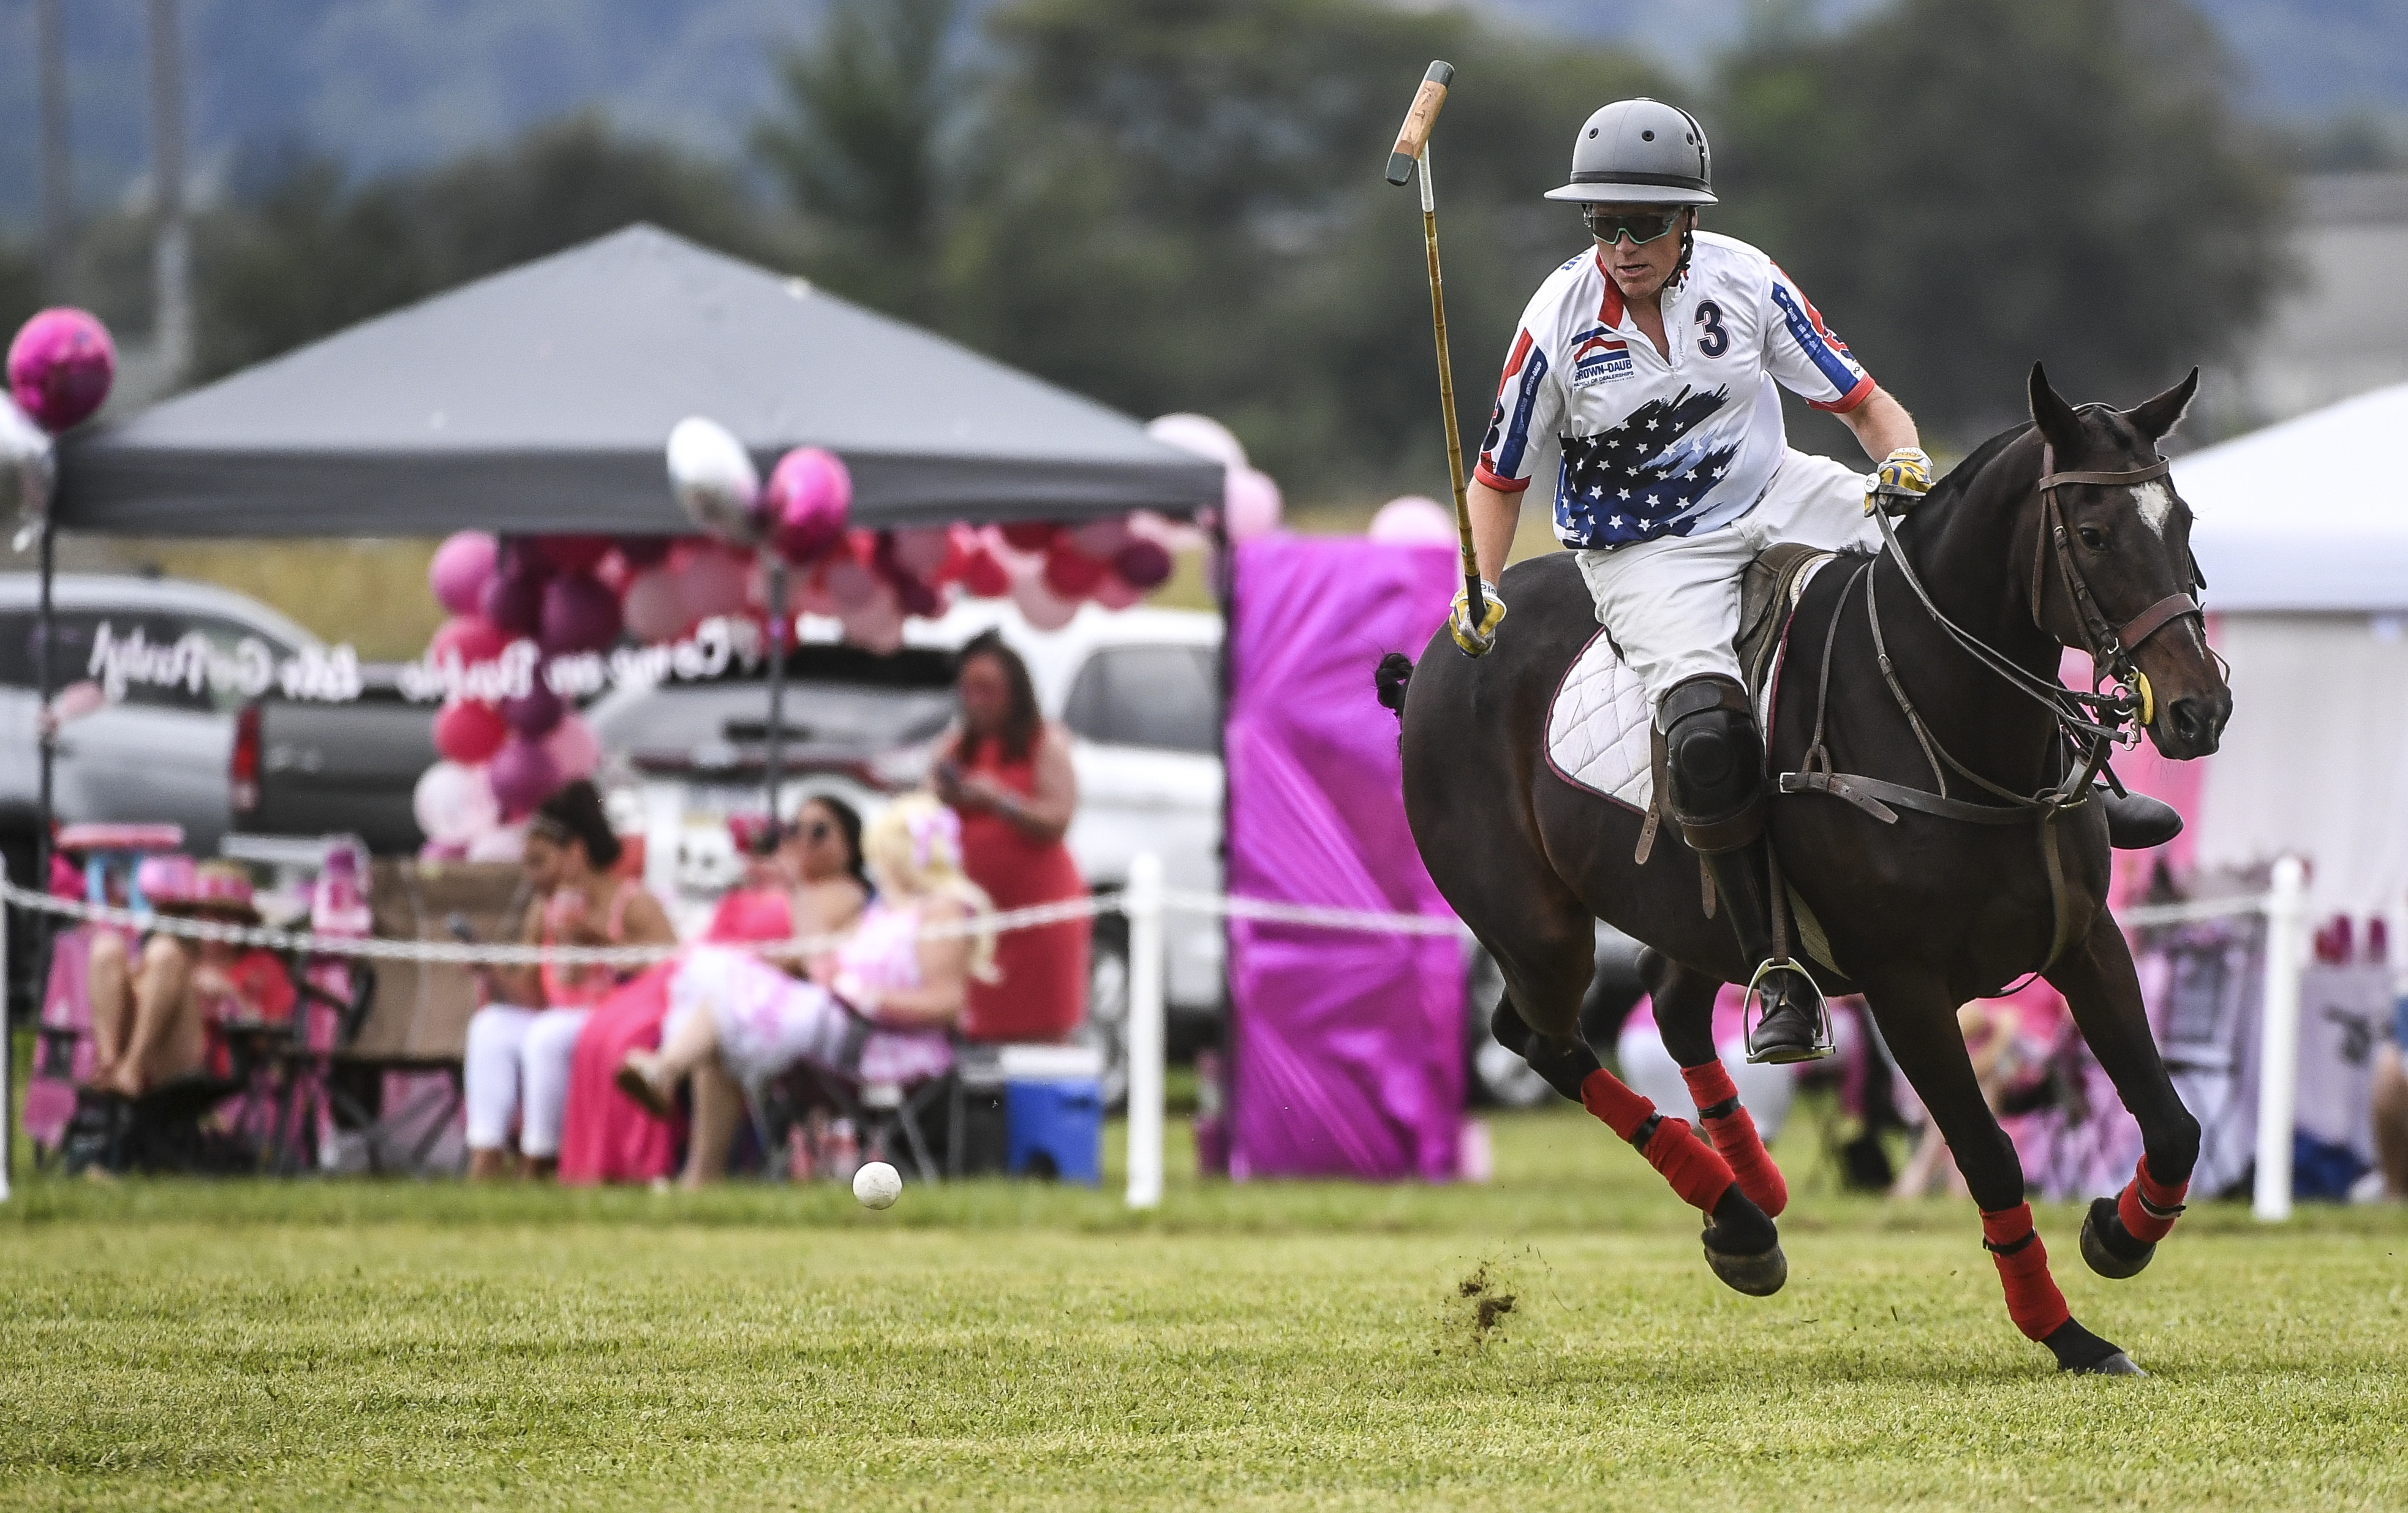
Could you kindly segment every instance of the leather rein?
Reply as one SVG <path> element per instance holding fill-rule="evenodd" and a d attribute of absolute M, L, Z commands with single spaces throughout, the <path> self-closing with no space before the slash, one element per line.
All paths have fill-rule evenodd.
<path fill-rule="evenodd" d="M 2066 743 L 2086 759 L 2069 764 L 2063 781 L 2031 794 L 2018 793 L 1985 778 L 1958 760 L 1933 735 L 1901 683 L 1886 649 L 1877 601 L 1877 558 L 1862 563 L 1842 587 L 1826 632 L 1818 680 L 1815 726 L 1799 772 L 1779 774 L 1778 792 L 1823 792 L 1849 803 L 1884 823 L 1895 823 L 1900 807 L 1962 822 L 1997 826 L 2036 822 L 2052 896 L 2054 925 L 2045 971 L 2061 958 L 2072 940 L 2071 908 L 2054 823 L 2060 814 L 2088 803 L 2093 778 L 2105 771 L 2112 749 L 2132 742 L 2154 716 L 2153 696 L 2131 657 L 2149 637 L 2184 617 L 2204 617 L 2194 593 L 2169 594 L 2118 625 L 2100 609 L 2075 558 L 2058 489 L 2063 485 L 2134 486 L 2168 477 L 2171 465 L 2165 458 L 2129 471 L 2056 471 L 2053 447 L 2043 441 L 2039 492 L 2042 505 L 2029 595 L 2033 622 L 2045 633 L 2042 601 L 2050 544 L 2096 676 L 2090 692 L 2067 689 L 2055 678 L 2038 676 L 1957 625 L 1936 605 L 1904 551 L 1882 492 L 1913 502 L 1920 496 L 1878 490 L 1873 508 L 1888 555 L 1930 618 L 1956 645 L 2019 692 L 2049 708 Z M 1830 670 L 1838 628 L 1858 580 L 1864 581 L 1867 615 L 1883 679 L 1918 742 L 1935 778 L 1936 792 L 1834 770 L 1825 738 Z M 1952 796 L 1944 765 L 2000 802 L 1975 803 Z M 2123 690 L 2113 694 L 2098 692 L 2111 677 Z"/>

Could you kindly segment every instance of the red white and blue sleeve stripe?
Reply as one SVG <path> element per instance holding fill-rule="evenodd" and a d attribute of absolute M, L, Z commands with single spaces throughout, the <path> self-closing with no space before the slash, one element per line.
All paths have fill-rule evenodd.
<path fill-rule="evenodd" d="M 1518 334 L 1500 381 L 1497 402 L 1475 471 L 1478 482 L 1504 492 L 1519 492 L 1528 488 L 1529 441 L 1533 418 L 1541 404 L 1550 368 L 1545 350 L 1536 344 L 1526 327 Z"/>
<path fill-rule="evenodd" d="M 1858 407 L 1872 393 L 1876 385 L 1837 334 L 1830 331 L 1806 295 L 1776 266 L 1771 271 L 1770 294 L 1776 321 L 1767 322 L 1770 366 L 1776 378 L 1818 409 L 1844 413 Z"/>

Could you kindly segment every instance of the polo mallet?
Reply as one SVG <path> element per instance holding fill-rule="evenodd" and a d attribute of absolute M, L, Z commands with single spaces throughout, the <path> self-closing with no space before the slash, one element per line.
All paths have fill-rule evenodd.
<path fill-rule="evenodd" d="M 1387 164 L 1386 181 L 1400 188 L 1418 172 L 1438 368 L 1455 521 L 1457 524 L 1469 621 L 1476 628 L 1485 618 L 1486 607 L 1469 513 L 1447 331 L 1432 179 L 1427 158 L 1428 140 L 1455 71 L 1449 63 L 1435 60 L 1428 67 L 1402 125 Z"/>

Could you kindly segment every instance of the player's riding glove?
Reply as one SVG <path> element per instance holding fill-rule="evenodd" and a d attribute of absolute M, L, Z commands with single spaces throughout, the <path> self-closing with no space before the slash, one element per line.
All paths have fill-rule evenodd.
<path fill-rule="evenodd" d="M 1929 490 L 1932 484 L 1932 460 L 1920 448 L 1907 447 L 1894 450 L 1868 479 L 1865 511 L 1869 516 L 1877 507 L 1893 515 L 1902 515 Z"/>
<path fill-rule="evenodd" d="M 1449 631 L 1457 645 L 1466 654 L 1478 657 L 1493 648 L 1498 626 L 1506 613 L 1506 607 L 1494 587 L 1484 581 L 1482 585 L 1485 612 L 1480 623 L 1474 626 L 1470 621 L 1467 592 L 1459 587 L 1453 602 L 1448 623 Z"/>

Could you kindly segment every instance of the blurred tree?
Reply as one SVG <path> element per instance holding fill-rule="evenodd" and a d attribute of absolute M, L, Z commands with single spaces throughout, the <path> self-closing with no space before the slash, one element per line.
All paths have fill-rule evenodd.
<path fill-rule="evenodd" d="M 0 346 L 6 343 L 26 319 L 44 306 L 44 283 L 38 252 L 35 247 L 0 236 Z"/>
<path fill-rule="evenodd" d="M 2065 393 L 2131 403 L 2173 380 L 2191 364 L 2231 355 L 2264 309 L 2283 263 L 2282 185 L 2229 107 L 2235 82 L 2210 30 L 2185 0 L 1904 0 L 1834 35 L 1811 38 L 1779 26 L 1759 33 L 1727 60 L 1710 125 L 1721 204 L 1707 222 L 1761 245 L 1798 278 L 1873 372 L 1939 435 L 1966 446 L 2023 415 L 2025 370 L 2041 358 Z"/>
<path fill-rule="evenodd" d="M 1662 88 L 1646 67 L 1617 52 L 1485 29 L 1465 11 L 1416 12 L 1371 0 L 1153 0 L 1140 25 L 1115 0 L 1016 0 L 989 15 L 996 85 L 977 132 L 976 173 L 965 173 L 944 268 L 952 331 L 984 350 L 1139 415 L 1192 407 L 1219 415 L 1293 491 L 1359 501 L 1405 489 L 1442 495 L 1446 487 L 1416 195 L 1380 178 L 1397 125 L 1429 59 L 1450 59 L 1459 72 L 1433 147 L 1462 427 L 1469 440 L 1480 435 L 1513 322 L 1546 271 L 1584 244 L 1576 217 L 1539 197 L 1562 176 L 1580 121 L 1611 98 Z"/>
<path fill-rule="evenodd" d="M 959 12 L 958 0 L 834 0 L 810 47 L 788 50 L 780 63 L 784 112 L 759 121 L 752 136 L 754 152 L 769 165 L 810 231 L 813 269 L 824 280 L 857 299 L 910 320 L 931 320 L 946 179 L 942 157 L 949 131 L 968 104 L 963 79 L 946 57 Z"/>
<path fill-rule="evenodd" d="M 778 261 L 783 243 L 729 168 L 662 146 L 617 136 L 595 118 L 578 117 L 538 128 L 504 150 L 471 155 L 437 169 L 349 184 L 335 164 L 287 150 L 236 173 L 237 195 L 200 222 L 196 251 L 197 360 L 194 381 L 204 381 L 459 283 L 592 239 L 636 221 L 647 221 L 739 255 Z"/>

